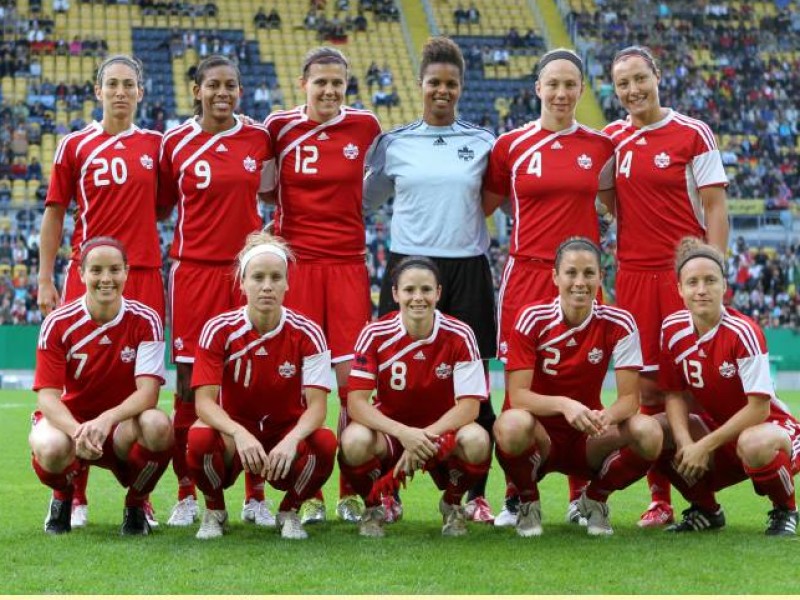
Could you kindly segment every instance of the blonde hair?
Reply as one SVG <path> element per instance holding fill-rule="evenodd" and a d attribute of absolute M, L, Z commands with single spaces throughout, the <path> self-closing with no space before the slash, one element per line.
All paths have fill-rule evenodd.
<path fill-rule="evenodd" d="M 705 258 L 710 260 L 717 264 L 724 279 L 725 273 L 725 257 L 717 248 L 704 242 L 698 238 L 694 237 L 684 237 L 679 243 L 676 250 L 676 257 L 675 264 L 676 272 L 679 278 L 682 269 L 686 263 L 695 258 Z"/>
<path fill-rule="evenodd" d="M 247 237 L 244 246 L 237 256 L 236 262 L 235 275 L 240 280 L 244 278 L 244 273 L 242 270 L 242 263 L 245 256 L 251 249 L 261 245 L 269 244 L 276 247 L 284 252 L 288 260 L 294 261 L 295 257 L 287 242 L 283 238 L 272 235 L 265 231 L 260 230 L 249 233 Z"/>

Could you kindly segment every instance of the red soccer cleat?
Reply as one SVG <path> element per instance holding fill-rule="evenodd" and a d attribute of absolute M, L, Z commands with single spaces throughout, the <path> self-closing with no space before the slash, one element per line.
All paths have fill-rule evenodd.
<path fill-rule="evenodd" d="M 647 510 L 643 513 L 637 525 L 642 528 L 659 528 L 674 522 L 674 512 L 672 507 L 668 504 L 664 502 L 653 502 L 649 505 Z"/>

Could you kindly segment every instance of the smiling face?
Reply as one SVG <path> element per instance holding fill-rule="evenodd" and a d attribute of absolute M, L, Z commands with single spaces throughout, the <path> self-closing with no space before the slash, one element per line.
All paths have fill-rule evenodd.
<path fill-rule="evenodd" d="M 437 282 L 435 274 L 428 269 L 412 267 L 404 270 L 399 276 L 396 287 L 393 287 L 393 296 L 399 307 L 406 329 L 426 330 L 433 326 L 434 312 L 441 295 L 441 287 Z"/>
<path fill-rule="evenodd" d="M 560 125 L 570 125 L 574 119 L 576 106 L 583 91 L 583 82 L 580 71 L 577 66 L 567 59 L 559 59 L 548 62 L 542 70 L 536 83 L 535 90 L 542 103 L 542 118 L 547 128 L 547 121 Z"/>
<path fill-rule="evenodd" d="M 208 68 L 202 75 L 201 83 L 194 85 L 194 96 L 202 105 L 201 125 L 222 123 L 232 125 L 234 112 L 242 95 L 242 90 L 236 70 L 228 65 L 219 65 Z"/>
<path fill-rule="evenodd" d="M 337 116 L 344 100 L 347 80 L 347 71 L 345 65 L 338 62 L 332 63 L 313 63 L 308 67 L 305 77 L 301 79 L 301 85 L 306 95 L 307 110 L 309 118 L 315 122 L 324 123 Z"/>
<path fill-rule="evenodd" d="M 451 124 L 455 121 L 455 113 L 462 89 L 461 72 L 457 66 L 449 63 L 432 63 L 426 67 L 421 83 L 423 99 L 423 120 L 430 125 L 443 126 Z"/>
<path fill-rule="evenodd" d="M 102 104 L 104 115 L 108 115 L 117 120 L 125 120 L 132 121 L 137 105 L 142 99 L 144 91 L 138 84 L 136 73 L 132 67 L 121 62 L 113 62 L 104 68 L 101 85 L 95 85 L 95 96 Z"/>
<path fill-rule="evenodd" d="M 122 253 L 119 249 L 112 246 L 105 246 L 101 245 L 91 249 L 84 259 L 80 269 L 81 280 L 86 286 L 89 305 L 109 306 L 120 302 L 127 278 L 128 268 Z"/>
<path fill-rule="evenodd" d="M 706 257 L 698 256 L 687 261 L 681 269 L 678 290 L 683 300 L 696 322 L 707 325 L 716 323 L 720 318 L 723 297 L 726 289 L 726 281 L 717 263 Z"/>
<path fill-rule="evenodd" d="M 554 270 L 553 281 L 558 288 L 562 308 L 566 314 L 574 314 L 581 315 L 588 313 L 597 294 L 601 281 L 601 270 L 596 254 L 588 250 L 567 250 L 563 254 L 557 270 Z"/>
<path fill-rule="evenodd" d="M 650 64 L 641 56 L 631 55 L 617 61 L 613 67 L 612 73 L 616 95 L 624 109 L 629 113 L 635 125 L 640 126 L 657 122 L 660 117 L 660 103 L 658 89 L 660 74 L 654 71 Z"/>
<path fill-rule="evenodd" d="M 241 288 L 245 295 L 250 309 L 260 313 L 271 313 L 281 307 L 288 287 L 287 274 L 287 265 L 280 257 L 270 253 L 265 253 L 254 256 L 247 264 L 241 283 Z"/>

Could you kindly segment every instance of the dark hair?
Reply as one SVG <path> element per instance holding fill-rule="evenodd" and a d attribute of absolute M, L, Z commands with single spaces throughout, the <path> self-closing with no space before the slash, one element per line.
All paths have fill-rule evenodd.
<path fill-rule="evenodd" d="M 430 65 L 436 63 L 450 64 L 458 68 L 461 80 L 464 81 L 465 63 L 461 49 L 452 39 L 444 36 L 430 37 L 423 47 L 422 52 L 422 57 L 419 70 L 419 79 L 422 80 L 426 69 Z"/>
<path fill-rule="evenodd" d="M 102 87 L 104 74 L 107 68 L 113 64 L 122 64 L 129 67 L 134 71 L 137 84 L 137 87 L 142 88 L 144 84 L 143 69 L 143 65 L 137 58 L 127 55 L 118 54 L 110 56 L 103 61 L 99 66 L 97 70 L 96 81 L 97 86 Z"/>
<path fill-rule="evenodd" d="M 80 267 L 82 271 L 85 267 L 85 264 L 89 254 L 94 249 L 101 246 L 108 246 L 116 248 L 122 254 L 123 262 L 127 267 L 128 262 L 127 253 L 122 243 L 115 238 L 108 236 L 99 236 L 91 238 L 83 243 L 81 247 L 80 262 Z"/>
<path fill-rule="evenodd" d="M 391 273 L 391 279 L 393 287 L 397 287 L 401 274 L 407 270 L 416 268 L 420 269 L 427 270 L 433 273 L 437 285 L 440 285 L 440 273 L 438 267 L 430 258 L 422 256 L 407 256 L 400 261 L 394 268 Z"/>
<path fill-rule="evenodd" d="M 676 250 L 676 263 L 675 261 L 676 272 L 679 278 L 682 269 L 686 263 L 695 258 L 706 258 L 714 262 L 719 268 L 724 279 L 725 276 L 725 262 L 724 255 L 715 247 L 705 243 L 701 240 L 695 237 L 684 237 L 679 243 Z"/>
<path fill-rule="evenodd" d="M 588 238 L 580 236 L 569 237 L 559 245 L 556 251 L 554 268 L 558 272 L 564 254 L 568 252 L 581 251 L 588 251 L 595 255 L 599 268 L 601 264 L 601 251 L 598 245 Z"/>
<path fill-rule="evenodd" d="M 545 53 L 540 59 L 536 68 L 537 80 L 541 75 L 541 73 L 546 65 L 556 60 L 567 60 L 577 67 L 580 73 L 581 78 L 583 78 L 584 72 L 584 66 L 583 61 L 579 55 L 573 51 L 565 48 L 556 48 Z"/>
<path fill-rule="evenodd" d="M 234 70 L 239 87 L 241 88 L 241 74 L 237 65 L 228 57 L 220 55 L 211 55 L 200 61 L 196 68 L 194 78 L 194 82 L 198 87 L 202 86 L 204 80 L 207 72 L 211 69 L 216 67 L 223 66 L 229 67 Z M 193 111 L 196 116 L 202 116 L 202 102 L 195 98 L 193 104 Z"/>
<path fill-rule="evenodd" d="M 629 46 L 617 52 L 612 61 L 611 70 L 613 71 L 615 65 L 619 62 L 633 56 L 641 57 L 648 65 L 654 74 L 658 76 L 660 72 L 655 59 L 651 51 L 647 47 L 634 45 L 635 46 Z"/>
<path fill-rule="evenodd" d="M 311 64 L 340 64 L 344 67 L 346 72 L 349 71 L 349 62 L 343 53 L 336 49 L 329 47 L 320 47 L 310 50 L 305 56 L 302 67 L 302 76 L 304 80 L 307 76 Z"/>

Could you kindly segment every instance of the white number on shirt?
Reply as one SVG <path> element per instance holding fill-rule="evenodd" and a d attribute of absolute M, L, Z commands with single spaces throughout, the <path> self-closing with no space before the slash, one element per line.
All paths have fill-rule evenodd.
<path fill-rule="evenodd" d="M 406 381 L 407 365 L 403 362 L 398 361 L 392 364 L 391 369 L 390 388 L 396 391 L 403 391 L 406 387 Z"/>
<path fill-rule="evenodd" d="M 527 169 L 527 174 L 532 174 L 538 177 L 542 177 L 542 166 L 541 153 L 537 151 L 533 153 Z"/>
<path fill-rule="evenodd" d="M 198 179 L 197 189 L 204 189 L 208 188 L 211 182 L 211 173 L 210 164 L 205 160 L 200 160 L 195 163 L 195 174 Z"/>
<path fill-rule="evenodd" d="M 694 360 L 683 360 L 683 366 L 684 374 L 687 381 L 692 387 L 699 388 L 704 388 L 704 381 L 702 375 L 702 363 Z"/>
<path fill-rule="evenodd" d="M 629 149 L 624 155 L 621 161 L 618 165 L 617 175 L 623 175 L 627 178 L 630 178 L 631 165 L 632 161 L 633 152 Z"/>
<path fill-rule="evenodd" d="M 317 147 L 312 145 L 302 147 L 298 145 L 295 149 L 295 172 L 306 174 L 314 174 L 318 173 L 318 169 L 314 166 L 319 157 L 319 152 Z"/>
<path fill-rule="evenodd" d="M 94 183 L 96 187 L 101 187 L 110 185 L 112 179 L 118 185 L 124 184 L 127 179 L 127 169 L 126 164 L 121 157 L 113 157 L 110 162 L 104 158 L 96 158 L 92 160 L 92 164 L 98 167 L 94 172 Z M 105 176 L 110 173 L 111 179 Z"/>
<path fill-rule="evenodd" d="M 76 380 L 79 379 L 83 369 L 85 366 L 88 359 L 88 353 L 74 353 L 70 356 L 78 361 L 78 365 L 76 369 L 74 377 Z"/>
<path fill-rule="evenodd" d="M 243 386 L 248 388 L 251 379 L 252 361 L 249 359 L 244 359 L 245 367 L 244 371 Z M 241 369 L 243 361 L 242 358 L 237 358 L 234 369 L 234 382 L 239 383 L 241 373 Z"/>
<path fill-rule="evenodd" d="M 557 371 L 553 368 L 549 368 L 552 366 L 556 366 L 560 361 L 560 351 L 556 348 L 549 347 L 544 350 L 553 356 L 545 357 L 542 363 L 542 371 L 547 374 L 552 375 L 557 375 Z"/>

